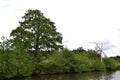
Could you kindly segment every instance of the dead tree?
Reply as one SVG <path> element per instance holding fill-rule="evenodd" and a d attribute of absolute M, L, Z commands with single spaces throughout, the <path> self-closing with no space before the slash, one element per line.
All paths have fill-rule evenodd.
<path fill-rule="evenodd" d="M 102 57 L 103 59 L 102 55 L 104 55 L 106 57 L 107 57 L 103 50 L 103 43 L 102 42 L 100 43 L 95 43 L 96 45 L 95 50 L 97 53 L 101 61 L 102 61 Z"/>

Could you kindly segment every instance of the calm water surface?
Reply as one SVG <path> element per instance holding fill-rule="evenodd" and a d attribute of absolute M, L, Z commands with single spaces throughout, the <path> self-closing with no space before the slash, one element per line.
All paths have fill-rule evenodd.
<path fill-rule="evenodd" d="M 81 73 L 77 74 L 79 73 L 71 74 L 66 74 L 52 75 L 47 75 L 35 76 L 29 77 L 18 79 L 11 79 L 14 80 L 120 80 L 120 71 L 117 71 L 113 72 L 91 72 Z"/>

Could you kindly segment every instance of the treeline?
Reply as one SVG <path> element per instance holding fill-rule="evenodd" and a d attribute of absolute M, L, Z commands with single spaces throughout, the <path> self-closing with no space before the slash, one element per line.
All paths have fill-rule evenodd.
<path fill-rule="evenodd" d="M 100 71 L 115 70 L 119 69 L 120 65 L 119 59 L 115 58 L 116 59 L 110 58 L 104 58 L 101 62 L 100 56 L 97 55 L 96 51 L 92 50 L 85 50 L 81 47 L 77 49 L 73 50 L 70 50 L 63 47 L 62 40 L 62 34 L 58 32 L 57 31 L 56 27 L 52 21 L 48 18 L 46 18 L 40 10 L 27 10 L 25 14 L 22 18 L 23 20 L 19 22 L 20 25 L 15 29 L 11 31 L 10 35 L 11 37 L 11 39 L 7 39 L 4 37 L 0 38 L 3 40 L 0 43 L 0 79 L 7 79 L 15 77 L 27 76 L 35 74 L 47 74 L 66 73 L 74 73 L 78 72 L 95 71 Z"/>
<path fill-rule="evenodd" d="M 17 77 L 25 76 L 29 76 L 33 74 L 47 74 L 70 73 L 88 72 L 89 71 L 106 71 L 115 70 L 119 69 L 120 65 L 119 66 L 120 62 L 114 59 L 110 58 L 104 58 L 102 62 L 101 61 L 94 50 L 74 51 L 73 49 L 72 51 L 67 49 L 64 49 L 60 51 L 55 51 L 51 52 L 47 51 L 39 51 L 39 55 L 36 57 L 38 57 L 36 69 L 32 64 L 33 54 L 29 52 L 24 52 L 18 53 L 20 52 L 16 51 L 4 50 L 6 51 L 0 50 L 0 77 L 1 79 Z"/>
<path fill-rule="evenodd" d="M 118 64 L 120 70 L 120 56 L 115 56 L 117 57 L 110 57 L 110 58 L 115 60 L 119 62 L 119 66 Z"/>

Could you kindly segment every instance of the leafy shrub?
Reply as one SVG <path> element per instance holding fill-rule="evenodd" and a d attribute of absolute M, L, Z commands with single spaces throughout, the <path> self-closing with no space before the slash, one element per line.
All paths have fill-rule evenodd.
<path fill-rule="evenodd" d="M 88 58 L 86 54 L 84 53 L 78 53 L 80 54 L 75 54 L 74 56 L 74 60 L 72 64 L 72 66 L 74 70 L 74 72 L 79 72 L 86 71 L 90 71 L 90 66 L 91 66 Z"/>
<path fill-rule="evenodd" d="M 90 60 L 91 62 L 91 70 L 94 71 L 102 71 L 106 70 L 105 64 L 102 62 L 101 61 L 99 58 L 95 58 Z"/>
<path fill-rule="evenodd" d="M 65 57 L 67 57 L 65 53 L 57 52 L 58 51 L 54 52 L 49 56 L 49 57 L 38 63 L 36 71 L 36 73 L 47 74 L 55 73 L 59 73 L 68 72 L 69 68 L 67 64 L 69 63 L 68 59 Z"/>
<path fill-rule="evenodd" d="M 94 50 L 89 50 L 91 49 L 87 50 L 87 53 L 86 53 L 90 59 L 93 59 L 98 57 L 97 52 Z"/>
<path fill-rule="evenodd" d="M 115 59 L 106 58 L 103 60 L 107 70 L 116 70 L 118 67 L 118 63 L 119 65 L 118 61 L 114 60 Z"/>
<path fill-rule="evenodd" d="M 15 53 L 17 52 L 6 50 L 8 51 L 4 51 L 4 52 L 0 54 L 0 76 L 3 78 L 8 78 L 20 76 L 27 76 L 32 74 L 32 62 L 30 57 L 29 54 L 25 53 Z"/>
<path fill-rule="evenodd" d="M 47 74 L 50 73 L 61 73 L 72 72 L 76 72 L 89 71 L 91 66 L 88 58 L 86 54 L 84 53 L 79 53 L 81 54 L 75 53 L 73 52 L 66 49 L 60 52 L 56 52 L 52 53 L 53 54 L 44 60 L 38 63 L 37 67 L 36 71 L 37 69 L 37 73 Z"/>

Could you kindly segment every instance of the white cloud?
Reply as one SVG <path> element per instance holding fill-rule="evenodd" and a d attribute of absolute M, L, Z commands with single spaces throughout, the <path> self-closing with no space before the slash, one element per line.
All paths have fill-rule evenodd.
<path fill-rule="evenodd" d="M 89 48 L 94 48 L 94 45 L 88 43 L 88 42 L 93 41 L 102 41 L 109 40 L 111 44 L 111 45 L 115 45 L 117 47 L 114 49 L 120 49 L 120 37 L 119 39 L 120 34 L 117 30 L 120 26 L 120 2 L 119 0 L 1 0 L 0 3 L 0 8 L 1 12 L 0 19 L 0 36 L 3 35 L 8 36 L 11 30 L 18 26 L 18 21 L 22 20 L 21 19 L 21 16 L 23 16 L 26 10 L 29 9 L 39 9 L 48 17 L 53 21 L 55 22 L 58 30 L 59 31 L 63 34 L 64 40 L 63 39 L 64 44 L 68 46 L 71 49 L 76 48 L 82 46 L 86 49 Z M 115 52 L 115 50 L 111 52 L 109 51 L 110 53 Z"/>

